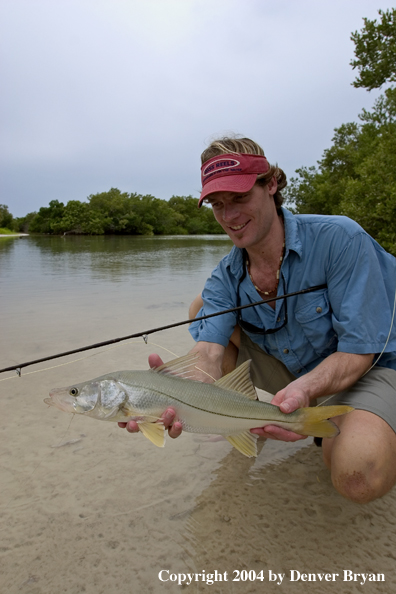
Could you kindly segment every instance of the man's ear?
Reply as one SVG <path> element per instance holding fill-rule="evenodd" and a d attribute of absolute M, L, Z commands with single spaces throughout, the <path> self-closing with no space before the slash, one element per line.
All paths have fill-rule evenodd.
<path fill-rule="evenodd" d="M 278 185 L 277 184 L 277 180 L 275 176 L 276 175 L 274 175 L 269 182 L 267 186 L 269 193 L 269 194 L 273 196 L 276 193 Z"/>

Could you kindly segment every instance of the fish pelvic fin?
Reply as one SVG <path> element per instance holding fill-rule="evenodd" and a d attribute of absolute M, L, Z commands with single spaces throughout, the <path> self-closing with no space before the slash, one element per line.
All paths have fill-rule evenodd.
<path fill-rule="evenodd" d="M 297 433 L 302 435 L 318 437 L 333 437 L 339 434 L 339 429 L 329 418 L 343 415 L 355 410 L 351 407 L 346 405 L 332 405 L 334 406 L 312 407 L 299 409 L 300 413 L 298 429 L 292 429 Z"/>
<path fill-rule="evenodd" d="M 150 422 L 144 421 L 139 423 L 138 421 L 139 429 L 147 439 L 149 439 L 152 443 L 158 447 L 164 447 L 165 443 L 165 428 L 162 422 Z"/>
<path fill-rule="evenodd" d="M 252 400 L 257 400 L 257 394 L 251 379 L 250 372 L 250 368 L 251 360 L 248 360 L 233 371 L 225 376 L 216 381 L 214 385 L 220 388 L 236 391 L 242 394 Z"/>
<path fill-rule="evenodd" d="M 243 454 L 248 457 L 257 457 L 257 442 L 258 436 L 251 433 L 248 430 L 236 435 L 225 436 L 230 444 Z"/>

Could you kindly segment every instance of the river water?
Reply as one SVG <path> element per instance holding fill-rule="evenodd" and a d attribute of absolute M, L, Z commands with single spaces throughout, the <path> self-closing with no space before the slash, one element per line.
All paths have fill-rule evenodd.
<path fill-rule="evenodd" d="M 67 415 L 42 403 L 51 388 L 74 384 L 117 369 L 146 369 L 148 353 L 157 352 L 166 360 L 185 354 L 194 345 L 186 326 L 150 335 L 147 345 L 140 339 L 44 363 L 22 371 L 21 379 L 11 372 L 0 376 L 1 494 L 0 591 L 14 594 L 171 592 L 254 593 L 265 591 L 302 593 L 361 592 L 359 582 L 344 583 L 342 571 L 385 573 L 387 582 L 372 581 L 364 590 L 370 593 L 394 591 L 396 580 L 394 566 L 396 501 L 393 493 L 363 508 L 347 502 L 334 491 L 319 450 L 308 440 L 297 445 L 266 441 L 255 461 L 244 457 L 227 443 L 208 436 L 185 434 L 177 440 L 167 439 L 165 448 L 158 449 L 141 435 L 131 435 L 113 424 Z M 232 246 L 227 237 L 63 237 L 0 238 L 0 368 L 186 319 L 189 304 L 200 291 L 211 270 Z M 337 580 L 306 583 L 293 572 L 338 572 Z M 182 574 L 195 574 L 189 586 Z M 270 579 L 275 573 L 284 574 L 278 581 Z"/>

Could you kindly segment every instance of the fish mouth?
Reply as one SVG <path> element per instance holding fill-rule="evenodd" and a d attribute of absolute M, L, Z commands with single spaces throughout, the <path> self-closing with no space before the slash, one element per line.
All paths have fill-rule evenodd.
<path fill-rule="evenodd" d="M 65 390 L 61 389 L 54 389 L 49 393 L 50 397 L 43 400 L 47 405 L 55 407 L 65 412 L 75 413 L 74 403 L 71 397 Z"/>
<path fill-rule="evenodd" d="M 51 406 L 55 406 L 55 402 L 51 399 L 53 398 L 46 398 L 43 400 L 47 405 Z"/>

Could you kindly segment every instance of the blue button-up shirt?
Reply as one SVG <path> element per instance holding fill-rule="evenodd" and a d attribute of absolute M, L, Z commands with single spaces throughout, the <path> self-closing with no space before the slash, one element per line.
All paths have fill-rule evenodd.
<path fill-rule="evenodd" d="M 287 299 L 288 320 L 286 325 L 276 333 L 262 335 L 246 332 L 264 351 L 280 360 L 297 377 L 312 370 L 324 359 L 335 351 L 359 354 L 380 353 L 385 346 L 392 324 L 392 330 L 384 353 L 376 364 L 396 369 L 396 336 L 395 325 L 392 321 L 396 287 L 396 261 L 355 222 L 345 217 L 310 215 L 294 215 L 283 208 L 286 244 L 277 295 L 295 292 L 312 286 L 327 284 L 325 289 Z M 238 290 L 241 306 L 261 299 L 247 273 L 240 283 L 244 270 L 243 251 L 234 246 L 230 253 L 222 259 L 206 283 L 202 295 L 204 304 L 197 317 L 236 307 Z M 230 313 L 194 323 L 189 328 L 195 341 L 213 342 L 226 346 L 237 322 L 237 313 Z M 241 318 L 260 328 L 271 329 L 281 326 L 285 318 L 285 300 L 278 300 L 274 311 L 268 304 L 244 309 Z"/>

